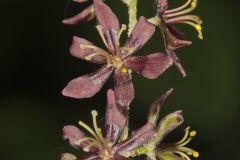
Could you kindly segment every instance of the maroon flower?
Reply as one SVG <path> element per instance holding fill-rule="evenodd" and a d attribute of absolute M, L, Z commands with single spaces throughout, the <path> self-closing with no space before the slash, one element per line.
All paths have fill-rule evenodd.
<path fill-rule="evenodd" d="M 158 16 L 160 23 L 160 28 L 163 34 L 164 39 L 165 41 L 166 51 L 168 55 L 172 57 L 175 64 L 184 77 L 185 75 L 186 77 L 186 73 L 177 56 L 175 53 L 175 50 L 181 47 L 190 45 L 193 43 L 190 41 L 188 41 L 184 39 L 183 32 L 178 29 L 174 27 L 174 24 L 187 24 L 194 27 L 197 31 L 198 33 L 198 37 L 203 40 L 202 31 L 201 33 L 202 28 L 201 26 L 202 22 L 200 18 L 198 16 L 194 15 L 189 15 L 187 14 L 191 12 L 196 8 L 197 4 L 197 0 L 187 0 L 187 2 L 181 6 L 177 8 L 168 10 L 168 1 L 166 0 L 158 0 L 158 11 L 157 9 Z M 189 9 L 187 7 L 190 5 Z"/>
<path fill-rule="evenodd" d="M 170 146 L 161 143 L 164 138 L 176 128 L 182 124 L 183 120 L 182 111 L 177 111 L 167 115 L 162 119 L 158 125 L 157 125 L 159 118 L 159 113 L 161 108 L 172 91 L 172 89 L 167 92 L 151 105 L 147 123 L 142 127 L 134 132 L 129 138 L 121 140 L 121 133 L 123 129 L 127 124 L 125 114 L 122 113 L 123 108 L 117 106 L 114 93 L 112 90 L 109 90 L 107 94 L 107 103 L 105 127 L 105 135 L 104 137 L 101 130 L 97 124 L 97 112 L 92 110 L 93 124 L 93 130 L 86 124 L 81 121 L 80 120 L 79 125 L 86 129 L 92 136 L 91 138 L 87 136 L 78 128 L 74 126 L 70 125 L 64 127 L 63 130 L 64 138 L 69 140 L 71 146 L 77 149 L 81 149 L 86 152 L 91 152 L 90 156 L 85 159 L 90 160 L 109 160 L 128 159 L 132 157 L 143 155 L 152 156 L 150 155 L 157 156 L 154 152 L 161 153 L 165 153 L 164 151 L 167 149 L 167 153 L 175 153 L 176 149 L 172 145 Z M 78 159 L 74 154 L 66 153 L 61 155 L 61 160 L 73 160 Z M 159 147 L 164 148 L 165 150 L 161 150 Z M 195 132 L 191 133 L 194 137 Z M 194 151 L 189 149 L 188 149 L 188 151 Z"/>
<path fill-rule="evenodd" d="M 147 56 L 131 56 L 137 51 L 151 38 L 155 30 L 155 26 L 148 22 L 144 17 L 140 17 L 130 37 L 126 42 L 123 47 L 120 47 L 120 43 L 119 41 L 121 34 L 126 27 L 124 24 L 120 30 L 119 22 L 116 16 L 109 7 L 100 0 L 94 0 L 94 3 L 97 20 L 99 25 L 96 27 L 108 51 L 106 51 L 95 46 L 90 42 L 84 39 L 75 36 L 73 39 L 73 43 L 70 49 L 71 54 L 76 57 L 93 62 L 93 63 L 104 64 L 100 69 L 90 74 L 84 75 L 71 81 L 63 90 L 63 95 L 75 98 L 88 98 L 94 96 L 102 87 L 113 71 L 114 71 L 114 89 L 118 104 L 122 106 L 128 106 L 134 97 L 134 87 L 132 83 L 131 72 L 132 70 L 142 75 L 147 78 L 152 79 L 156 78 L 172 65 L 172 59 L 167 55 L 159 53 L 154 53 Z"/>
<path fill-rule="evenodd" d="M 118 144 L 119 137 L 121 132 L 126 124 L 126 118 L 119 108 L 117 106 L 114 93 L 112 90 L 109 90 L 107 94 L 107 100 L 108 100 L 106 112 L 105 131 L 105 135 L 104 137 L 100 128 L 98 128 L 97 121 L 96 116 L 97 118 L 97 112 L 92 110 L 93 123 L 94 131 L 86 124 L 81 121 L 79 123 L 82 127 L 86 129 L 93 137 L 87 137 L 81 130 L 74 126 L 70 125 L 63 128 L 64 138 L 69 140 L 70 145 L 75 148 L 80 149 L 86 152 L 91 152 L 90 156 L 85 159 L 90 160 L 111 160 L 109 159 L 118 160 L 123 160 L 128 158 L 121 155 L 121 153 L 130 149 L 134 149 L 140 147 L 152 138 L 153 138 L 155 132 L 155 128 L 153 124 L 148 123 L 142 127 L 142 128 L 135 132 L 131 138 L 125 141 L 120 144 Z M 74 154 L 66 153 L 61 155 L 61 160 L 73 160 L 78 159 Z"/>
<path fill-rule="evenodd" d="M 93 4 L 87 7 L 82 11 L 76 15 L 72 17 L 65 19 L 62 21 L 64 24 L 75 25 L 73 24 L 78 24 L 80 22 L 84 21 L 88 21 L 92 20 L 95 16 L 95 13 Z M 89 0 L 72 0 L 75 2 L 79 3 L 83 3 Z"/>

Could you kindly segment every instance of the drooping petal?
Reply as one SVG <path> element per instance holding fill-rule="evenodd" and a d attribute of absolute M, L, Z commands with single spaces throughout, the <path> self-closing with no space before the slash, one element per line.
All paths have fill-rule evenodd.
<path fill-rule="evenodd" d="M 131 103 L 134 98 L 135 93 L 134 92 L 134 87 L 131 78 L 131 76 L 128 70 L 126 68 L 127 72 L 123 72 L 120 70 L 116 69 L 115 71 L 114 78 L 114 90 L 116 98 L 117 103 L 121 106 L 126 107 Z"/>
<path fill-rule="evenodd" d="M 109 51 L 113 54 L 115 54 L 116 48 L 118 44 L 118 34 L 120 29 L 119 22 L 117 17 L 113 12 L 110 7 L 109 7 L 101 0 L 94 0 L 95 11 L 98 24 L 101 25 L 103 34 L 104 34 L 105 38 L 106 39 Z"/>
<path fill-rule="evenodd" d="M 160 27 L 161 30 L 164 35 L 163 34 L 165 41 L 166 39 L 166 44 L 168 49 L 173 50 L 175 50 L 182 47 L 191 45 L 193 43 L 190 41 L 188 41 L 183 38 L 183 33 L 182 33 L 177 29 L 171 26 L 172 25 L 161 24 Z"/>
<path fill-rule="evenodd" d="M 60 160 L 77 160 L 77 157 L 74 155 L 70 153 L 63 153 L 62 155 L 61 153 Z"/>
<path fill-rule="evenodd" d="M 154 138 L 155 131 L 155 127 L 152 123 L 148 123 L 134 133 L 131 138 L 130 138 L 126 140 L 121 142 L 115 146 L 115 147 L 119 153 L 123 153 L 123 154 L 133 150 L 134 149 L 135 149 L 142 146 L 149 141 Z"/>
<path fill-rule="evenodd" d="M 86 138 L 86 137 L 84 133 L 78 128 L 72 125 L 67 125 L 69 126 L 64 126 L 63 131 L 63 138 L 69 140 L 70 145 L 75 148 L 79 149 L 83 149 L 88 146 L 88 145 L 92 143 L 92 141 L 84 138 Z M 92 145 L 90 146 L 92 147 L 88 148 L 89 152 L 96 152 L 98 149 L 97 145 Z M 79 142 L 84 139 L 86 139 L 80 143 Z M 69 157 L 69 156 L 65 155 L 65 157 Z M 73 156 L 70 156 L 70 158 L 71 157 Z"/>
<path fill-rule="evenodd" d="M 108 141 L 112 143 L 113 144 L 116 142 L 119 136 L 119 135 L 124 127 L 126 123 L 126 116 L 121 112 L 117 106 L 115 98 L 114 91 L 110 89 L 107 93 L 107 101 L 106 118 L 105 124 L 106 130 L 106 134 Z"/>
<path fill-rule="evenodd" d="M 106 62 L 106 57 L 100 54 L 101 52 L 100 50 L 93 48 L 83 47 L 86 46 L 91 46 L 95 47 L 92 43 L 82 38 L 75 36 L 73 38 L 72 44 L 70 48 L 70 53 L 75 57 L 80 58 L 84 60 L 86 59 L 91 61 L 92 62 L 96 63 L 101 64 L 105 62 Z M 87 59 L 88 56 L 93 56 L 91 57 Z"/>
<path fill-rule="evenodd" d="M 107 67 L 105 64 L 105 66 L 90 74 L 84 75 L 69 82 L 62 92 L 63 95 L 69 97 L 80 99 L 85 98 L 89 98 L 95 95 L 102 87 L 111 74 L 113 69 L 111 67 Z"/>
<path fill-rule="evenodd" d="M 156 100 L 150 107 L 149 113 L 148 116 L 148 122 L 154 124 L 156 127 L 156 124 L 159 118 L 159 114 L 161 109 L 165 103 L 167 98 L 168 98 L 168 96 L 172 93 L 173 89 L 171 89 L 169 90 L 162 95 L 161 96 L 161 97 Z"/>
<path fill-rule="evenodd" d="M 172 58 L 169 56 L 164 54 L 158 53 L 154 53 L 147 56 L 131 56 L 127 57 L 127 60 L 125 64 L 127 67 L 138 73 L 143 75 L 145 77 L 150 79 L 154 79 L 158 77 L 168 69 L 173 63 Z"/>
<path fill-rule="evenodd" d="M 131 49 L 131 53 L 125 52 L 121 53 L 123 54 L 122 57 L 125 57 L 129 55 L 130 54 L 132 54 L 141 48 L 142 48 L 145 43 L 151 38 L 155 31 L 155 26 L 149 22 L 147 21 L 145 17 L 141 16 L 138 21 L 129 38 L 126 42 L 124 46 L 124 47 L 129 48 Z"/>
<path fill-rule="evenodd" d="M 166 49 L 166 50 L 168 54 L 172 59 L 175 65 L 179 71 L 183 76 L 183 77 L 187 77 L 185 76 L 187 75 L 185 70 L 183 66 L 184 65 L 182 65 L 180 60 L 176 54 L 173 50 Z"/>
<path fill-rule="evenodd" d="M 65 23 L 63 24 L 74 25 L 84 21 L 86 22 L 92 20 L 95 16 L 94 7 L 95 6 L 91 5 L 90 6 L 86 8 L 82 11 L 76 15 L 72 17 L 65 19 L 61 22 Z"/>
<path fill-rule="evenodd" d="M 184 120 L 183 115 L 181 110 L 179 111 L 174 112 L 170 114 L 169 114 L 163 118 L 160 122 L 158 126 L 156 135 L 154 140 L 156 144 L 158 144 L 170 133 L 183 123 Z"/>

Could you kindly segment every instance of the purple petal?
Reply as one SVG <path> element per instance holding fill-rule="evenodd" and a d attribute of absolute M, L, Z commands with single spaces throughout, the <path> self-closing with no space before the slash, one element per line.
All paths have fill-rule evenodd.
<path fill-rule="evenodd" d="M 100 0 L 94 0 L 94 4 L 95 8 L 96 16 L 98 23 L 98 24 L 102 26 L 102 30 L 106 39 L 108 46 L 109 51 L 113 54 L 115 54 L 116 48 L 115 50 L 116 45 L 118 42 L 118 36 L 117 36 L 119 32 L 119 22 L 117 17 L 113 12 L 110 7 L 109 7 Z"/>
<path fill-rule="evenodd" d="M 83 59 L 92 54 L 97 52 L 99 53 L 100 51 L 95 49 L 85 48 L 81 48 L 81 45 L 93 45 L 92 43 L 82 38 L 75 36 L 73 38 L 72 45 L 70 49 L 70 53 L 75 57 Z M 96 55 L 91 58 L 91 62 L 92 62 L 96 63 L 101 64 L 105 62 L 106 62 L 106 57 L 101 55 Z"/>
<path fill-rule="evenodd" d="M 183 39 L 182 34 L 184 33 L 182 33 L 173 27 L 170 26 L 172 25 L 165 26 L 167 25 L 163 24 L 160 27 L 160 28 L 162 31 L 164 35 L 166 42 L 167 48 L 171 50 L 175 50 L 182 47 L 191 45 L 192 43 L 191 41 L 187 41 Z"/>
<path fill-rule="evenodd" d="M 134 98 L 134 87 L 132 82 L 131 77 L 127 71 L 127 73 L 123 73 L 123 72 L 117 69 L 115 70 L 114 81 L 114 90 L 117 101 L 118 104 L 123 107 L 127 107 L 131 103 Z"/>
<path fill-rule="evenodd" d="M 125 64 L 127 67 L 138 73 L 143 75 L 145 77 L 150 79 L 154 79 L 158 77 L 168 69 L 173 63 L 172 58 L 169 56 L 164 54 L 158 53 L 154 53 L 147 56 L 131 56 L 127 57 L 127 60 Z"/>
<path fill-rule="evenodd" d="M 91 143 L 93 143 L 89 140 L 87 140 L 80 144 L 78 144 L 78 141 L 81 140 L 81 139 L 86 137 L 84 133 L 78 128 L 72 125 L 67 125 L 69 126 L 64 126 L 63 131 L 63 135 L 64 139 L 68 139 L 71 146 L 78 149 L 78 148 L 82 149 L 87 146 Z M 97 145 L 93 145 L 89 148 L 89 152 L 96 152 L 98 149 Z"/>
<path fill-rule="evenodd" d="M 183 76 L 184 77 L 186 77 L 186 72 L 182 64 L 181 63 L 180 59 L 178 57 L 174 51 L 172 50 L 167 49 L 167 52 L 168 54 L 172 59 L 175 65 L 178 69 L 179 71 Z"/>
<path fill-rule="evenodd" d="M 118 108 L 116 104 L 115 95 L 114 96 L 114 91 L 110 89 L 107 93 L 107 102 L 106 118 L 105 124 L 107 137 L 108 141 L 112 143 L 113 144 L 116 142 L 119 136 L 119 135 L 124 127 L 126 123 L 126 117 Z"/>
<path fill-rule="evenodd" d="M 131 33 L 130 37 L 125 44 L 124 47 L 128 48 L 132 48 L 133 50 L 133 52 L 135 52 L 141 48 L 142 48 L 145 43 L 151 38 L 155 31 L 155 26 L 149 22 L 147 21 L 145 17 L 141 16 L 138 21 L 132 33 Z M 127 53 L 123 53 L 123 57 L 125 57 L 129 54 Z"/>
<path fill-rule="evenodd" d="M 156 100 L 150 107 L 150 110 L 148 116 L 148 122 L 154 124 L 156 126 L 157 121 L 158 121 L 160 111 L 164 104 L 165 104 L 166 100 L 168 97 L 173 91 L 173 89 L 171 89 L 169 90 L 162 95 L 161 96 L 161 97 Z"/>
<path fill-rule="evenodd" d="M 63 20 L 62 23 L 70 25 L 74 25 L 84 21 L 88 21 L 92 20 L 95 16 L 94 11 L 94 7 L 95 6 L 91 5 L 85 9 L 81 12 L 74 16 Z"/>
<path fill-rule="evenodd" d="M 105 64 L 105 66 L 90 74 L 84 75 L 69 82 L 62 92 L 63 95 L 69 97 L 80 99 L 85 98 L 89 98 L 95 95 L 102 87 L 111 74 L 113 69 L 111 67 L 107 67 Z"/>
<path fill-rule="evenodd" d="M 116 145 L 115 148 L 116 148 L 118 152 L 123 152 L 121 151 L 127 152 L 142 146 L 149 141 L 154 138 L 155 133 L 155 126 L 151 123 L 147 123 L 141 128 L 137 131 L 135 133 L 132 137 Z"/>

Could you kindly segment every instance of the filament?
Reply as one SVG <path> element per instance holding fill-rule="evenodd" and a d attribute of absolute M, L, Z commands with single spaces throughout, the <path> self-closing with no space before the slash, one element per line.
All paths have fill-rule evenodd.
<path fill-rule="evenodd" d="M 181 10 L 185 8 L 190 4 L 192 0 L 187 0 L 187 2 L 181 6 L 177 8 L 173 9 L 172 9 L 165 11 L 166 14 L 176 12 Z"/>

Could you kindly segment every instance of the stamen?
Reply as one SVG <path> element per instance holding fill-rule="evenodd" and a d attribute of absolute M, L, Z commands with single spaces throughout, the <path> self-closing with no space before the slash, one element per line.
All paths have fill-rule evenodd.
<path fill-rule="evenodd" d="M 105 38 L 104 34 L 102 30 L 102 26 L 101 25 L 97 25 L 96 28 L 100 36 L 103 41 L 104 45 L 108 48 L 109 48 L 108 45 L 108 44 Z"/>
<path fill-rule="evenodd" d="M 82 49 L 97 49 L 99 48 L 93 45 L 91 45 L 81 44 L 80 47 Z"/>
<path fill-rule="evenodd" d="M 128 69 L 124 66 L 121 68 L 121 72 L 125 74 L 128 73 Z"/>
<path fill-rule="evenodd" d="M 187 160 L 191 160 L 187 154 L 183 152 L 179 151 L 172 151 L 178 154 L 183 158 Z"/>
<path fill-rule="evenodd" d="M 94 110 L 90 113 L 92 114 L 93 124 L 95 131 L 100 141 L 103 143 L 104 139 L 101 132 L 100 128 L 98 128 L 97 123 L 96 116 L 97 118 L 98 112 L 95 110 Z"/>
<path fill-rule="evenodd" d="M 196 24 L 190 21 L 181 21 L 177 23 L 179 23 L 188 24 L 194 27 L 198 33 L 198 38 L 202 40 L 203 39 L 202 28 L 201 24 Z"/>
<path fill-rule="evenodd" d="M 197 6 L 197 0 L 193 0 L 191 4 L 191 7 L 181 11 L 169 14 L 164 14 L 164 17 L 170 18 L 168 17 L 173 17 L 185 14 L 192 12 Z"/>
<path fill-rule="evenodd" d="M 89 152 L 91 147 L 97 144 L 98 143 L 94 142 L 92 143 L 91 143 L 83 148 L 83 149 L 85 152 Z"/>
<path fill-rule="evenodd" d="M 185 133 L 183 138 L 179 141 L 175 143 L 174 144 L 174 145 L 178 145 L 182 143 L 188 138 L 190 127 L 188 127 L 185 129 Z"/>
<path fill-rule="evenodd" d="M 127 28 L 125 24 L 122 24 L 121 28 L 118 34 L 118 41 L 119 41 L 121 36 L 124 30 L 125 31 Z"/>
<path fill-rule="evenodd" d="M 176 12 L 181 10 L 185 8 L 190 4 L 192 0 L 187 0 L 187 2 L 181 6 L 177 8 L 173 9 L 172 9 L 165 11 L 166 14 Z"/>
<path fill-rule="evenodd" d="M 98 137 L 94 132 L 88 125 L 81 121 L 79 121 L 79 125 L 86 129 L 89 133 L 93 135 L 95 139 L 99 140 Z"/>
<path fill-rule="evenodd" d="M 193 157 L 197 158 L 198 156 L 199 158 L 199 154 L 196 150 L 194 153 L 193 151 Z"/>
<path fill-rule="evenodd" d="M 200 19 L 201 18 L 195 15 L 183 15 L 185 16 L 180 16 L 171 18 L 166 20 L 165 21 L 166 24 L 172 24 L 176 23 L 180 21 L 192 21 L 198 24 L 202 24 L 202 20 Z"/>
<path fill-rule="evenodd" d="M 192 137 L 196 136 L 197 132 L 195 130 L 190 132 L 190 136 Z"/>

